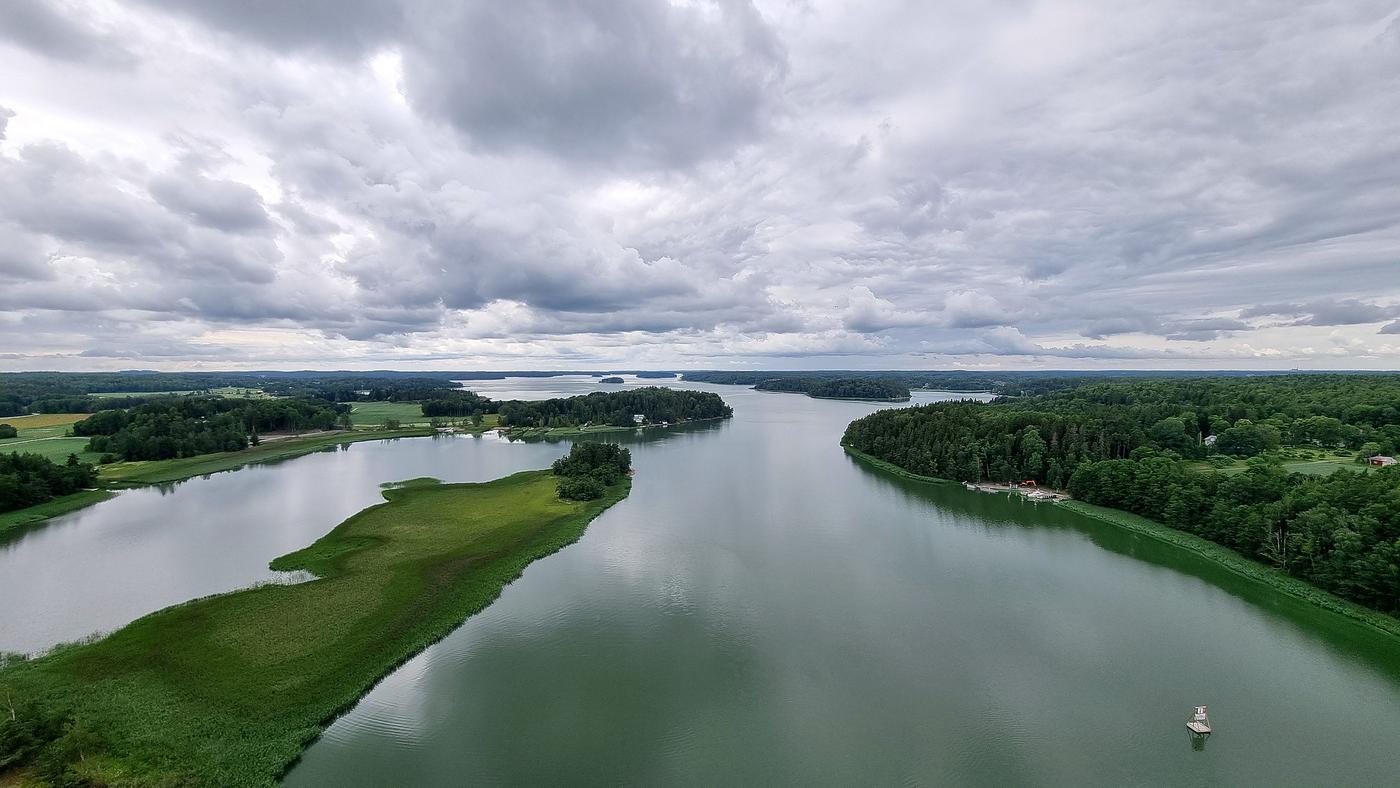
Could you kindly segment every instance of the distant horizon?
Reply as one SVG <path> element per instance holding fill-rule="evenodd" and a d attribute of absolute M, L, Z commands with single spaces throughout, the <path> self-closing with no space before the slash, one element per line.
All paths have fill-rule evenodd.
<path fill-rule="evenodd" d="M 1093 376 L 1170 374 L 1207 376 L 1226 374 L 1256 375 L 1317 374 L 1400 374 L 1400 369 L 1302 369 L 1188 368 L 1180 369 L 1158 368 L 1071 368 L 1063 367 L 1038 369 L 904 368 L 895 367 L 873 368 L 854 368 L 698 367 L 689 368 L 671 367 L 642 368 L 629 366 L 604 368 L 522 368 L 472 369 L 434 368 L 412 369 L 372 368 L 258 368 L 254 369 L 216 368 L 155 369 L 151 368 L 59 370 L 55 369 L 3 370 L 0 374 L 204 374 L 252 375 L 261 374 L 323 374 L 344 373 L 371 376 L 375 374 L 412 375 L 498 374 L 507 375 L 633 374 L 639 372 L 669 372 L 678 374 L 707 372 L 801 374 L 934 374 L 1067 374 Z"/>

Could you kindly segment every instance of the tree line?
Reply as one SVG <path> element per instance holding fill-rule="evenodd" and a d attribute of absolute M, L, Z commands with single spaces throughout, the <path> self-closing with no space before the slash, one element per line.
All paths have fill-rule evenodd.
<path fill-rule="evenodd" d="M 90 436 L 88 450 L 126 460 L 162 460 L 244 449 L 263 432 L 314 430 L 327 430 L 343 424 L 350 406 L 308 399 L 290 398 L 251 400 L 211 397 L 188 397 L 159 400 L 127 409 L 102 411 L 73 425 L 73 433 L 79 436 Z"/>
<path fill-rule="evenodd" d="M 596 392 L 581 396 L 534 401 L 509 401 L 497 403 L 496 408 L 502 427 L 571 427 L 585 425 L 631 426 L 637 422 L 634 416 L 640 415 L 644 423 L 680 422 L 732 416 L 732 410 L 717 394 L 660 387 L 645 387 L 611 392 Z"/>
<path fill-rule="evenodd" d="M 878 412 L 848 425 L 844 444 L 917 474 L 966 481 L 1016 481 L 1028 479 L 1067 490 L 1081 500 L 1137 513 L 1222 544 L 1354 601 L 1391 613 L 1400 612 L 1400 470 L 1386 469 L 1370 473 L 1339 471 L 1326 478 L 1288 473 L 1268 452 L 1281 445 L 1302 445 L 1367 455 L 1400 451 L 1400 375 L 1301 375 L 1268 378 L 1150 379 L 1086 384 L 1033 397 L 1000 399 L 989 404 L 957 402 Z M 1228 475 L 1198 460 L 1215 456 L 1256 457 L 1242 473 Z"/>
<path fill-rule="evenodd" d="M 657 387 L 644 387 L 619 391 L 598 392 L 572 397 L 532 401 L 494 401 L 469 391 L 459 389 L 440 392 L 437 397 L 421 403 L 422 414 L 429 417 L 460 417 L 496 413 L 502 426 L 551 428 L 590 425 L 633 426 L 636 422 L 634 416 L 640 415 L 644 423 L 678 422 L 732 416 L 732 411 L 717 394 Z"/>
<path fill-rule="evenodd" d="M 76 456 L 70 455 L 66 464 L 58 464 L 40 455 L 25 453 L 0 454 L 0 512 L 16 510 L 44 503 L 57 497 L 71 494 L 93 486 L 96 481 L 96 470 L 89 464 L 79 462 Z"/>
<path fill-rule="evenodd" d="M 754 386 L 755 390 L 805 393 L 810 397 L 826 398 L 859 399 L 885 401 L 901 401 L 910 399 L 909 386 L 895 380 L 868 378 L 831 378 L 786 377 L 764 380 Z"/>

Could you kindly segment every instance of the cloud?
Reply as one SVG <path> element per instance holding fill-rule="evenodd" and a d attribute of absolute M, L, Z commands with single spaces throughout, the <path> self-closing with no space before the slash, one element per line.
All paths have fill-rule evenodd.
<path fill-rule="evenodd" d="M 933 315 L 915 310 L 901 310 L 890 301 L 876 296 L 867 286 L 853 287 L 847 299 L 847 306 L 842 315 L 843 326 L 851 330 L 864 333 L 878 332 L 893 328 L 912 327 L 930 324 L 935 320 Z"/>
<path fill-rule="evenodd" d="M 9 74 L 0 125 L 0 324 L 15 356 L 5 366 L 124 366 L 120 353 L 156 364 L 449 365 L 855 365 L 1400 367 L 1399 329 L 1400 97 L 1386 80 L 1400 68 L 1400 22 L 1383 2 L 1324 0 L 1279 15 L 1253 4 L 983 4 L 801 4 L 736 0 L 521 2 L 23 1 L 0 20 L 0 73 Z"/>
<path fill-rule="evenodd" d="M 185 215 L 198 224 L 215 229 L 240 233 L 266 228 L 270 222 L 260 195 L 247 185 L 230 181 L 211 179 L 196 174 L 185 173 L 158 176 L 150 182 L 150 191 L 155 200 L 172 212 Z"/>
<path fill-rule="evenodd" d="M 1384 334 L 1400 334 L 1400 320 L 1396 320 L 1381 327 L 1379 333 Z"/>
<path fill-rule="evenodd" d="M 77 8 L 44 0 L 8 0 L 0 17 L 0 41 L 7 41 L 48 57 L 60 60 L 97 62 L 107 66 L 129 66 L 133 61 L 133 57 L 108 36 L 92 27 L 89 22 L 90 17 Z"/>
<path fill-rule="evenodd" d="M 765 124 L 785 70 L 783 49 L 756 9 L 741 0 L 691 5 L 639 0 L 584 0 L 568 3 L 524 0 L 511 3 L 434 4 L 431 11 L 412 14 L 411 32 L 402 49 L 407 93 L 416 108 L 455 124 L 474 144 L 496 150 L 526 146 L 574 160 L 681 167 L 755 138 Z"/>
<path fill-rule="evenodd" d="M 1295 325 L 1336 326 L 1380 322 L 1400 315 L 1400 305 L 1383 305 L 1356 299 L 1322 299 L 1303 303 L 1261 305 L 1241 310 L 1241 318 L 1276 316 L 1296 316 Z"/>
<path fill-rule="evenodd" d="M 394 38 L 401 28 L 404 9 L 399 3 L 376 0 L 297 0 L 293 2 L 278 0 L 140 0 L 156 8 L 187 16 L 217 30 L 239 36 L 271 48 L 284 51 L 306 50 L 346 57 L 357 56 Z"/>

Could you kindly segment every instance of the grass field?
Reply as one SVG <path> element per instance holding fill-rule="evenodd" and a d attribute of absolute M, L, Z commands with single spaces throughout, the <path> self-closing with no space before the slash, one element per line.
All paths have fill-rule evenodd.
<path fill-rule="evenodd" d="M 47 428 L 65 427 L 87 418 L 92 414 L 78 413 L 76 414 L 37 414 L 22 416 L 0 417 L 0 423 L 10 424 L 20 431 Z M 66 428 L 55 433 L 60 435 L 66 433 Z"/>
<path fill-rule="evenodd" d="M 272 785 L 308 742 L 384 675 L 488 605 L 532 562 L 578 540 L 591 520 L 629 493 L 630 480 L 621 481 L 599 502 L 567 502 L 556 497 L 554 476 L 547 471 L 529 471 L 484 484 L 439 485 L 435 480 L 416 480 L 384 492 L 387 502 L 354 515 L 311 546 L 271 562 L 275 569 L 309 569 L 321 578 L 297 585 L 269 585 L 198 600 L 144 617 L 98 642 L 61 649 L 41 658 L 0 668 L 0 692 L 21 714 L 8 724 L 39 730 L 48 719 L 61 765 L 48 770 L 98 784 L 173 785 Z"/>
<path fill-rule="evenodd" d="M 85 462 L 95 463 L 101 455 L 86 451 L 88 439 L 84 437 L 68 437 L 72 424 L 85 418 L 91 414 L 37 414 L 21 417 L 0 417 L 0 423 L 9 424 L 17 428 L 18 434 L 16 438 L 0 440 L 0 453 L 18 452 L 38 454 L 56 462 L 64 462 L 70 454 L 76 454 Z"/>
<path fill-rule="evenodd" d="M 1339 456 L 1327 451 L 1310 447 L 1286 447 L 1276 452 L 1265 456 L 1280 460 L 1286 472 L 1313 475 L 1329 475 L 1341 469 L 1367 473 L 1369 466 L 1355 462 L 1356 455 Z M 1236 459 L 1232 464 L 1219 469 L 1221 473 L 1228 475 L 1240 473 L 1250 467 L 1246 459 Z M 1193 462 L 1191 467 L 1206 468 L 1212 467 L 1207 462 Z"/>
<path fill-rule="evenodd" d="M 419 403 L 397 402 L 364 402 L 353 404 L 351 414 L 352 424 L 357 427 L 381 425 L 386 419 L 397 419 L 403 426 L 415 423 L 427 424 L 430 420 L 423 415 Z"/>

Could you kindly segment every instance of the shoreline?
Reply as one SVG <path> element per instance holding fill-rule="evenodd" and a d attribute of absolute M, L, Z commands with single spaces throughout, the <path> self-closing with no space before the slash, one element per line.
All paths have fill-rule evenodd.
<path fill-rule="evenodd" d="M 894 404 L 912 401 L 912 396 L 898 399 L 883 398 L 839 397 L 814 395 L 803 391 L 790 391 L 770 389 L 761 389 L 756 386 L 749 386 L 750 390 L 763 393 L 784 394 L 793 394 L 802 395 L 812 399 L 831 401 L 842 401 L 876 403 L 889 403 Z"/>
<path fill-rule="evenodd" d="M 624 426 L 609 425 L 591 428 L 579 427 L 494 427 L 504 438 L 526 440 L 530 439 L 571 438 L 599 434 L 610 434 L 631 433 L 638 430 L 659 429 L 667 429 L 701 423 L 726 420 L 733 416 L 718 416 L 693 419 L 665 424 L 651 424 Z"/>
<path fill-rule="evenodd" d="M 1400 638 L 1400 619 L 1349 601 L 1206 539 L 1132 513 L 1070 499 L 1055 502 L 1059 506 L 1075 513 L 1191 552 L 1236 575 L 1260 584 L 1286 596 L 1322 608 L 1366 627 Z M 869 455 L 843 443 L 842 448 L 853 458 L 874 468 L 911 481 L 943 485 L 960 484 L 951 480 L 912 473 L 896 465 Z"/>
<path fill-rule="evenodd" d="M 97 488 L 55 498 L 41 504 L 0 514 L 0 542 L 12 532 L 18 533 L 52 519 L 108 500 L 117 494 L 111 489 Z"/>
<path fill-rule="evenodd" d="M 372 440 L 433 436 L 437 431 L 430 427 L 414 427 L 387 431 L 341 431 L 307 434 L 270 441 L 236 452 L 225 452 L 168 460 L 119 462 L 99 467 L 98 487 L 21 509 L 0 513 L 0 538 L 11 532 L 39 526 L 51 519 L 109 500 L 122 490 L 186 481 L 196 477 L 237 470 L 250 465 L 272 463 L 295 458 L 331 447 Z M 477 434 L 477 430 L 469 429 L 456 434 Z"/>

